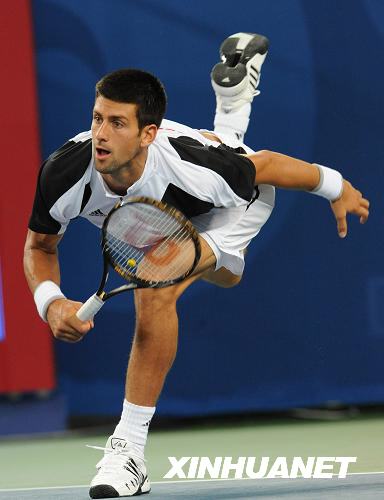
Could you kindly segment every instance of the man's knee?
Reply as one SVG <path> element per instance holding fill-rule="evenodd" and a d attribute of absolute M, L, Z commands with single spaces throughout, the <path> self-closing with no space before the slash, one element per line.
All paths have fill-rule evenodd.
<path fill-rule="evenodd" d="M 205 273 L 202 277 L 203 280 L 220 287 L 225 288 L 230 288 L 235 286 L 239 284 L 243 275 L 235 275 L 225 268 L 222 267 L 216 271 L 210 270 Z"/>
<path fill-rule="evenodd" d="M 177 329 L 177 312 L 176 307 L 177 297 L 174 292 L 171 287 L 162 289 L 139 289 L 135 290 L 135 316 L 136 322 L 134 341 L 136 346 L 148 349 L 152 346 L 156 346 L 159 338 L 171 335 L 175 328 Z"/>

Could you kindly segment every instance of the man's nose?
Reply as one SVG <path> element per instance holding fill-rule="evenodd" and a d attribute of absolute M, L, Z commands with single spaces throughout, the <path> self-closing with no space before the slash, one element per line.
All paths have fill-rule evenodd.
<path fill-rule="evenodd" d="M 104 121 L 98 128 L 96 132 L 96 138 L 101 141 L 107 141 L 108 139 L 108 128 L 106 123 Z"/>

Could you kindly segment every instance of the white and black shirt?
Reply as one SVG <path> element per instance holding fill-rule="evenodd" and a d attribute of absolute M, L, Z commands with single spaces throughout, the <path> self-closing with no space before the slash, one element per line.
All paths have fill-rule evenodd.
<path fill-rule="evenodd" d="M 154 142 L 149 146 L 147 159 L 142 176 L 127 190 L 127 194 L 122 197 L 109 190 L 100 173 L 96 171 L 92 154 L 92 140 L 90 131 L 81 133 L 67 142 L 47 159 L 40 170 L 32 213 L 28 227 L 35 232 L 47 234 L 62 234 L 71 220 L 79 216 L 87 219 L 100 228 L 106 216 L 118 199 L 135 196 L 147 196 L 166 202 L 183 212 L 185 216 L 191 220 L 200 233 L 210 233 L 213 238 L 216 229 L 221 229 L 228 224 L 233 224 L 242 216 L 254 193 L 255 170 L 252 162 L 237 151 L 219 143 L 210 141 L 195 130 L 181 124 L 164 119 Z"/>

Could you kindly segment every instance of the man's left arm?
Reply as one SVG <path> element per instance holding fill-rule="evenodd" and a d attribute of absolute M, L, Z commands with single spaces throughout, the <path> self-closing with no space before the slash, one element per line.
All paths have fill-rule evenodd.
<path fill-rule="evenodd" d="M 350 182 L 342 178 L 340 174 L 336 171 L 320 165 L 312 164 L 278 153 L 267 151 L 260 151 L 247 156 L 252 162 L 256 168 L 255 184 L 267 184 L 282 188 L 307 191 L 324 197 L 330 201 L 332 210 L 337 222 L 338 235 L 343 239 L 347 233 L 347 214 L 351 213 L 359 216 L 361 225 L 367 221 L 369 214 L 369 201 L 363 197 L 361 192 L 354 188 Z"/>

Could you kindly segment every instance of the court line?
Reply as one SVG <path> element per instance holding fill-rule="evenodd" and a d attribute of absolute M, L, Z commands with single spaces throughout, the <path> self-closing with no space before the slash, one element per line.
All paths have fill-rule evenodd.
<path fill-rule="evenodd" d="M 245 477 L 243 478 L 201 479 L 193 479 L 162 481 L 151 481 L 151 485 L 171 484 L 184 483 L 209 482 L 236 481 L 248 480 L 287 479 L 291 478 L 268 478 L 267 477 L 261 478 L 253 478 Z M 89 485 L 69 485 L 65 486 L 38 487 L 22 488 L 14 488 L 0 489 L 0 492 L 27 491 L 40 490 L 70 489 L 77 488 L 88 488 Z M 384 471 L 378 471 L 374 472 L 357 472 L 347 473 L 347 477 L 354 475 L 373 475 L 384 474 Z M 293 479 L 299 479 L 304 477 L 299 475 L 297 478 L 292 478 Z M 319 479 L 317 478 L 306 478 L 307 480 L 314 479 Z M 334 476 L 338 476 L 338 474 L 333 474 Z"/>

